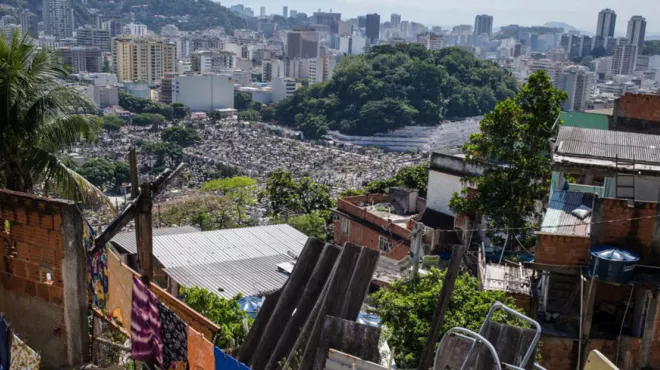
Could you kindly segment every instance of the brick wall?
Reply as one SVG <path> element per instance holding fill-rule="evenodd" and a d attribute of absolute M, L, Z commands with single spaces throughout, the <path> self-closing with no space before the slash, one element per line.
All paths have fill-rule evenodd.
<path fill-rule="evenodd" d="M 589 237 L 576 236 L 547 233 L 537 233 L 537 248 L 535 258 L 535 262 L 545 264 L 568 265 L 588 265 L 590 241 Z"/>
<path fill-rule="evenodd" d="M 618 116 L 642 120 L 660 121 L 660 96 L 635 94 L 626 94 L 618 99 L 615 104 L 614 116 Z"/>
<path fill-rule="evenodd" d="M 540 349 L 542 358 L 541 363 L 546 369 L 559 370 L 573 370 L 576 368 L 578 353 L 578 339 L 556 337 L 542 336 Z M 619 368 L 623 370 L 639 368 L 638 364 L 640 347 L 640 338 L 623 337 L 620 345 L 618 363 Z M 590 351 L 595 350 L 599 351 L 614 363 L 616 360 L 617 340 L 591 339 L 583 349 L 583 354 L 585 361 Z"/>
<path fill-rule="evenodd" d="M 0 284 L 3 288 L 0 298 L 0 311 L 4 311 L 15 332 L 30 346 L 41 353 L 43 364 L 47 366 L 71 365 L 83 362 L 88 356 L 85 346 L 88 342 L 86 317 L 87 311 L 87 292 L 85 282 L 86 265 L 82 243 L 82 217 L 73 204 L 0 189 L 0 226 L 7 220 L 10 226 L 9 232 L 0 232 Z"/>
<path fill-rule="evenodd" d="M 379 238 L 382 236 L 392 243 L 393 248 L 385 254 L 388 257 L 399 260 L 406 257 L 409 251 L 409 242 L 398 240 L 388 234 L 380 233 L 369 227 L 340 215 L 334 219 L 334 242 L 339 245 L 343 245 L 346 241 L 369 248 L 380 251 L 379 246 Z M 349 234 L 343 234 L 341 227 L 342 219 L 347 220 L 343 222 L 349 222 Z"/>

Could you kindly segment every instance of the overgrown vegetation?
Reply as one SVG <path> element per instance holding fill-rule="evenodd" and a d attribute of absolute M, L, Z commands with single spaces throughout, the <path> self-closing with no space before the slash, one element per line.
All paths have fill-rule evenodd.
<path fill-rule="evenodd" d="M 247 333 L 244 327 L 244 321 L 248 320 L 247 313 L 241 310 L 237 301 L 243 297 L 240 294 L 230 299 L 224 299 L 206 289 L 198 287 L 193 287 L 189 288 L 181 287 L 181 294 L 183 302 L 216 324 L 221 328 L 219 335 L 214 344 L 220 348 L 224 349 L 237 348 L 243 341 Z"/>
<path fill-rule="evenodd" d="M 219 195 L 206 193 L 204 194 L 196 194 L 182 198 L 177 199 L 163 204 L 159 212 L 159 220 L 166 226 L 171 226 L 192 225 L 203 231 L 232 228 L 239 227 L 237 209 L 230 199 Z"/>
<path fill-rule="evenodd" d="M 164 129 L 161 133 L 161 140 L 184 147 L 190 146 L 201 141 L 201 138 L 197 131 L 191 128 L 178 126 L 174 126 Z"/>
<path fill-rule="evenodd" d="M 269 213 L 274 216 L 286 217 L 293 215 L 309 214 L 315 211 L 324 211 L 330 209 L 333 203 L 330 197 L 329 186 L 317 183 L 308 175 L 296 180 L 290 172 L 282 169 L 277 169 L 271 174 L 266 182 L 266 189 L 259 194 L 260 201 L 265 198 L 268 202 L 269 208 Z"/>
<path fill-rule="evenodd" d="M 166 120 L 177 119 L 184 119 L 189 113 L 188 107 L 180 103 L 167 104 L 159 103 L 155 103 L 148 99 L 140 98 L 132 95 L 124 91 L 119 91 L 119 105 L 131 112 L 139 114 L 146 113 L 161 114 Z"/>
<path fill-rule="evenodd" d="M 78 170 L 78 171 L 83 177 L 96 186 L 101 189 L 106 189 L 111 188 L 114 192 L 118 191 L 122 183 L 130 182 L 130 169 L 128 163 L 124 161 L 117 161 L 113 163 L 103 158 L 94 158 L 86 161 Z"/>
<path fill-rule="evenodd" d="M 237 215 L 237 223 L 242 224 L 246 219 L 247 207 L 256 204 L 257 186 L 257 181 L 253 178 L 238 176 L 234 177 L 209 181 L 203 184 L 200 189 L 202 191 L 214 191 L 219 193 L 226 197 L 235 206 Z"/>
<path fill-rule="evenodd" d="M 420 44 L 410 44 L 384 45 L 372 47 L 367 55 L 346 56 L 336 68 L 331 80 L 297 90 L 292 97 L 284 100 L 277 105 L 276 116 L 278 122 L 303 131 L 307 137 L 319 137 L 328 129 L 337 130 L 350 134 L 365 135 L 389 131 L 407 125 L 436 125 L 442 120 L 482 115 L 494 108 L 496 102 L 512 97 L 517 90 L 516 82 L 511 73 L 488 61 L 478 59 L 470 53 L 458 48 L 445 48 L 429 52 Z"/>
<path fill-rule="evenodd" d="M 388 342 L 389 346 L 396 349 L 394 353 L 396 363 L 399 367 L 408 369 L 416 367 L 430 328 L 430 324 L 438 297 L 442 287 L 445 272 L 432 268 L 427 275 L 423 275 L 417 280 L 399 280 L 393 283 L 390 289 L 383 289 L 370 296 L 375 312 L 380 318 L 382 323 L 392 329 L 392 335 Z M 480 290 L 478 279 L 466 273 L 457 278 L 448 309 L 444 319 L 441 336 L 452 327 L 463 327 L 478 332 L 490 308 L 494 302 L 499 301 L 510 307 L 515 307 L 513 299 L 500 291 L 488 291 Z M 506 321 L 511 324 L 516 321 Z"/>

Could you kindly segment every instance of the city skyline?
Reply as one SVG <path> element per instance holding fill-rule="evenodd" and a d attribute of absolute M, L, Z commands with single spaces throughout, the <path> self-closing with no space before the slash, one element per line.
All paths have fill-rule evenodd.
<path fill-rule="evenodd" d="M 609 8 L 617 12 L 617 20 L 615 35 L 625 37 L 627 30 L 627 22 L 633 16 L 638 15 L 647 19 L 647 39 L 653 36 L 660 37 L 660 2 L 656 3 L 640 0 L 625 1 L 621 0 L 584 0 L 577 2 L 567 0 L 545 1 L 504 0 L 496 3 L 484 0 L 470 0 L 459 4 L 445 5 L 425 0 L 414 0 L 410 1 L 396 0 L 377 1 L 373 0 L 334 0 L 323 3 L 323 7 L 298 0 L 267 3 L 268 9 L 280 8 L 285 5 L 300 12 L 310 15 L 319 9 L 326 12 L 330 10 L 341 13 L 344 20 L 371 13 L 380 13 L 382 21 L 389 20 L 391 12 L 400 14 L 402 20 L 413 21 L 428 25 L 451 26 L 461 24 L 474 24 L 475 16 L 481 14 L 487 14 L 494 17 L 493 25 L 494 29 L 511 24 L 517 24 L 525 26 L 542 25 L 547 22 L 562 22 L 595 35 L 599 11 Z M 241 3 L 258 10 L 264 3 L 257 0 L 235 0 L 231 2 L 221 2 L 227 7 Z M 278 14 L 269 10 L 267 14 Z"/>

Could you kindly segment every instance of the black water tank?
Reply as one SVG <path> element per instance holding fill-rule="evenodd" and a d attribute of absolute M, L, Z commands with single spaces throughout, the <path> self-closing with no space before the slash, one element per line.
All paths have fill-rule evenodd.
<path fill-rule="evenodd" d="M 600 280 L 615 283 L 620 283 L 624 284 L 629 282 L 633 277 L 635 267 L 641 257 L 635 252 L 613 246 L 604 245 L 595 246 L 590 249 L 590 258 L 588 272 L 589 277 L 596 276 Z"/>

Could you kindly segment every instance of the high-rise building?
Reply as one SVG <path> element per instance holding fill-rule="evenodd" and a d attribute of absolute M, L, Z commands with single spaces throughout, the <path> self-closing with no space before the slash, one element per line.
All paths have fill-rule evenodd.
<path fill-rule="evenodd" d="M 400 15 L 396 13 L 392 13 L 390 19 L 390 23 L 392 27 L 399 27 L 399 26 L 401 22 L 401 15 Z"/>
<path fill-rule="evenodd" d="M 260 9 L 260 15 L 261 17 L 265 17 L 266 15 L 266 8 L 265 6 L 261 6 Z"/>
<path fill-rule="evenodd" d="M 637 53 L 637 46 L 628 43 L 624 43 L 617 46 L 614 53 L 612 61 L 612 75 L 628 75 L 633 73 L 636 62 Z"/>
<path fill-rule="evenodd" d="M 110 31 L 93 28 L 89 26 L 85 26 L 84 28 L 78 28 L 76 31 L 76 42 L 78 46 L 82 46 L 97 47 L 103 52 L 111 52 L 111 42 Z"/>
<path fill-rule="evenodd" d="M 175 77 L 173 86 L 172 103 L 181 103 L 189 107 L 192 112 L 207 112 L 217 109 L 234 108 L 234 85 L 231 73 L 221 74 L 210 73 L 208 74 L 180 75 Z"/>
<path fill-rule="evenodd" d="M 616 21 L 616 12 L 608 8 L 599 12 L 596 33 L 596 37 L 612 37 L 614 36 Z"/>
<path fill-rule="evenodd" d="M 103 56 L 101 50 L 95 47 L 85 47 L 77 46 L 75 47 L 59 48 L 56 52 L 63 64 L 70 67 L 72 73 L 88 72 L 91 73 L 99 73 L 103 71 Z"/>
<path fill-rule="evenodd" d="M 380 35 L 380 15 L 376 13 L 371 14 L 367 14 L 366 17 L 365 34 L 367 39 L 372 43 L 379 39 Z"/>
<path fill-rule="evenodd" d="M 288 18 L 288 6 L 284 5 L 286 6 L 283 6 L 283 10 L 282 15 L 284 18 Z"/>
<path fill-rule="evenodd" d="M 44 31 L 46 35 L 54 36 L 57 38 L 63 38 L 72 37 L 74 24 L 73 17 L 73 13 L 71 5 L 71 0 L 43 0 L 43 13 Z"/>
<path fill-rule="evenodd" d="M 236 54 L 226 51 L 206 51 L 199 51 L 193 52 L 190 56 L 192 71 L 200 73 L 211 73 L 226 72 L 236 68 Z"/>
<path fill-rule="evenodd" d="M 311 58 L 315 58 L 319 56 L 320 34 L 318 31 L 287 31 L 286 56 L 291 59 L 296 58 L 301 58 L 306 59 Z"/>
<path fill-rule="evenodd" d="M 113 38 L 121 34 L 122 30 L 121 24 L 119 20 L 115 19 L 110 19 L 112 20 L 108 20 L 101 23 L 101 29 L 106 30 L 110 32 L 110 37 Z"/>
<path fill-rule="evenodd" d="M 561 108 L 565 111 L 583 111 L 587 109 L 587 103 L 594 85 L 595 78 L 593 73 L 578 66 L 569 66 L 557 74 L 557 79 L 555 83 L 556 88 L 567 92 L 568 97 L 563 103 Z"/>
<path fill-rule="evenodd" d="M 114 39 L 113 54 L 113 62 L 114 70 L 118 77 L 119 81 L 142 81 L 150 84 L 159 82 L 166 73 L 174 73 L 176 70 L 176 44 L 157 39 L 131 36 L 121 36 Z"/>
<path fill-rule="evenodd" d="M 475 40 L 478 35 L 487 34 L 489 37 L 492 36 L 493 24 L 493 17 L 489 15 L 477 15 L 475 18 L 474 35 Z"/>
<path fill-rule="evenodd" d="M 146 25 L 139 23 L 134 23 L 133 22 L 126 24 L 123 28 L 123 34 L 128 35 L 142 36 L 146 36 L 148 34 L 148 30 Z"/>
<path fill-rule="evenodd" d="M 322 25 L 327 26 L 330 33 L 333 34 L 337 34 L 339 31 L 339 25 L 341 18 L 341 13 L 323 12 L 313 12 L 312 22 L 316 25 Z"/>
<path fill-rule="evenodd" d="M 272 100 L 276 103 L 288 97 L 292 96 L 296 89 L 296 83 L 295 79 L 289 78 L 274 78 L 271 83 L 272 89 Z"/>
<path fill-rule="evenodd" d="M 366 42 L 366 38 L 362 36 L 352 35 L 354 36 L 343 36 L 340 38 L 339 47 L 340 52 L 345 54 L 352 55 L 362 54 L 365 52 Z"/>
<path fill-rule="evenodd" d="M 293 9 L 289 11 L 289 16 L 293 18 L 295 18 L 297 16 L 298 12 L 297 10 L 293 10 Z"/>
<path fill-rule="evenodd" d="M 38 19 L 37 15 L 28 11 L 25 11 L 20 14 L 20 18 L 21 32 L 29 34 L 31 38 L 38 39 L 39 34 L 38 25 Z"/>
<path fill-rule="evenodd" d="M 281 60 L 263 60 L 262 63 L 262 82 L 269 82 L 277 78 L 281 78 L 285 77 L 285 63 Z"/>
<path fill-rule="evenodd" d="M 357 17 L 358 23 L 358 28 L 360 28 L 362 29 L 366 28 L 366 16 L 359 16 Z"/>
<path fill-rule="evenodd" d="M 644 45 L 645 34 L 646 28 L 646 21 L 644 17 L 638 16 L 633 16 L 628 23 L 627 33 L 626 37 L 629 42 L 633 45 L 637 46 L 637 50 L 640 55 Z"/>

